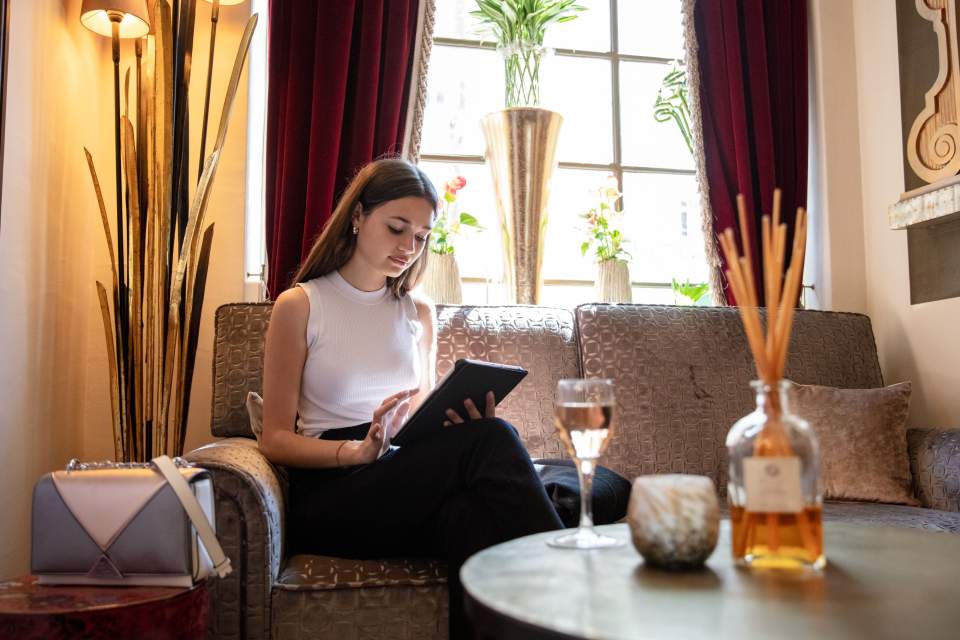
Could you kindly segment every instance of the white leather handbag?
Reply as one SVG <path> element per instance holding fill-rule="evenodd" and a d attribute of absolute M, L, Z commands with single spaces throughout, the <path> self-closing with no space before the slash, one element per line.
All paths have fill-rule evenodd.
<path fill-rule="evenodd" d="M 72 459 L 65 470 L 46 474 L 36 484 L 33 491 L 31 569 L 41 584 L 189 586 L 214 573 L 222 577 L 230 573 L 231 567 L 215 535 L 214 498 L 210 473 L 179 458 L 175 460 L 160 455 L 149 463 L 81 463 Z"/>

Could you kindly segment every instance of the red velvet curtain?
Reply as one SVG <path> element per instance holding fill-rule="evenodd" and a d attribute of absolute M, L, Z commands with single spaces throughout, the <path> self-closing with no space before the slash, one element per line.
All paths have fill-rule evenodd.
<path fill-rule="evenodd" d="M 807 0 L 697 0 L 694 10 L 700 72 L 700 92 L 706 176 L 717 235 L 732 226 L 741 244 L 735 195 L 743 192 L 747 205 L 749 233 L 756 257 L 760 255 L 760 214 L 771 213 L 774 187 L 782 189 L 781 219 L 788 224 L 787 261 L 791 247 L 796 208 L 806 205 L 807 180 L 808 118 Z M 754 258 L 755 282 L 762 282 L 762 261 Z M 733 304 L 732 291 L 726 289 L 727 302 Z M 763 287 L 758 287 L 758 299 L 763 302 Z M 724 270 L 727 264 L 719 251 Z"/>
<path fill-rule="evenodd" d="M 331 215 L 336 199 L 358 169 L 370 161 L 385 154 L 399 154 L 402 148 L 407 101 L 415 43 L 418 0 L 271 0 L 269 12 L 267 141 L 266 148 L 266 240 L 269 270 L 268 291 L 272 300 L 289 285 L 292 275 Z"/>

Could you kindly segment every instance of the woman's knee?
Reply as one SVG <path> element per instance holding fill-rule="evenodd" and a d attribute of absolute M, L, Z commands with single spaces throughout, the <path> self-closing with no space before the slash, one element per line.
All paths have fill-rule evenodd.
<path fill-rule="evenodd" d="M 522 448 L 523 446 L 518 430 L 509 422 L 498 416 L 493 418 L 485 418 L 475 421 L 475 426 L 485 437 L 500 440 Z"/>

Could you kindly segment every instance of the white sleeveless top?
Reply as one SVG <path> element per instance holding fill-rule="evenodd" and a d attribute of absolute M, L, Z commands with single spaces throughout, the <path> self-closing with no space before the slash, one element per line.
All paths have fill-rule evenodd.
<path fill-rule="evenodd" d="M 417 388 L 420 378 L 419 340 L 423 331 L 414 303 L 408 294 L 398 300 L 387 287 L 371 292 L 359 291 L 336 272 L 298 284 L 307 294 L 310 310 L 306 330 L 307 355 L 302 376 L 297 425 L 303 435 L 317 437 L 326 430 L 352 426 L 371 421 L 373 412 L 385 398 L 402 390 Z"/>

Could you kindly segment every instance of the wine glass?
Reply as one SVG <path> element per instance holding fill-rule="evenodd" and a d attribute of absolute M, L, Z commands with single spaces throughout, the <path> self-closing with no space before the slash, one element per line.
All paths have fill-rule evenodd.
<path fill-rule="evenodd" d="M 581 504 L 579 527 L 573 532 L 564 534 L 548 541 L 548 545 L 562 548 L 589 549 L 615 547 L 624 544 L 623 540 L 599 534 L 594 529 L 592 513 L 592 484 L 596 464 L 612 437 L 615 424 L 615 402 L 613 381 L 608 379 L 561 379 L 557 384 L 555 403 L 555 424 L 560 438 L 566 446 L 577 467 L 580 486 Z"/>

